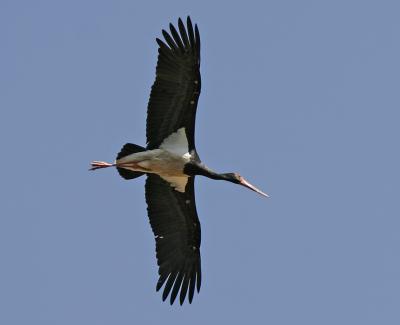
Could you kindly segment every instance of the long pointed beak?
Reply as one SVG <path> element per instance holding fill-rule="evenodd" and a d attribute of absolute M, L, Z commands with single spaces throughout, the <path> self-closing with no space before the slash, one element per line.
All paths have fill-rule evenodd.
<path fill-rule="evenodd" d="M 240 183 L 242 185 L 256 192 L 261 195 L 265 196 L 266 197 L 270 197 L 269 195 L 263 192 L 250 183 L 242 177 Z"/>

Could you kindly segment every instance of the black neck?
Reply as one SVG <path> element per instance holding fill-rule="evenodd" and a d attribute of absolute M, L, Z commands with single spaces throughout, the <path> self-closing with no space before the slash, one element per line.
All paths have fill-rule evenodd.
<path fill-rule="evenodd" d="M 220 174 L 215 172 L 203 164 L 194 161 L 187 164 L 186 165 L 184 169 L 184 173 L 187 175 L 192 176 L 199 175 L 207 177 L 216 180 L 229 180 L 226 174 Z"/>

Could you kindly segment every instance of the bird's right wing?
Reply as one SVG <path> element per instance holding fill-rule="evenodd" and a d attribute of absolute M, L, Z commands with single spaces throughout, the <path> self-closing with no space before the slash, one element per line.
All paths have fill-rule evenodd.
<path fill-rule="evenodd" d="M 181 128 L 185 128 L 189 147 L 189 151 L 195 149 L 195 139 L 194 141 L 196 109 L 201 87 L 200 64 L 200 37 L 197 25 L 194 28 L 190 19 L 188 16 L 186 29 L 181 19 L 178 20 L 178 32 L 174 26 L 170 23 L 170 33 L 162 31 L 165 41 L 156 39 L 159 46 L 158 53 L 158 60 L 156 70 L 156 78 L 151 90 L 147 113 L 147 125 L 146 129 L 147 137 L 147 149 L 153 149 L 158 148 L 164 139 Z"/>
<path fill-rule="evenodd" d="M 162 298 L 165 300 L 171 292 L 170 299 L 172 305 L 180 290 L 180 303 L 183 304 L 188 291 L 188 299 L 191 304 L 195 289 L 199 292 L 201 284 L 201 265 L 200 252 L 201 234 L 200 225 L 196 210 L 194 191 L 194 177 L 189 177 L 184 193 L 174 189 L 171 185 L 156 174 L 148 174 L 145 188 L 146 190 L 146 201 L 148 205 L 148 213 L 152 229 L 155 236 L 157 260 L 159 267 L 159 279 L 156 287 L 157 291 L 165 284 Z"/>

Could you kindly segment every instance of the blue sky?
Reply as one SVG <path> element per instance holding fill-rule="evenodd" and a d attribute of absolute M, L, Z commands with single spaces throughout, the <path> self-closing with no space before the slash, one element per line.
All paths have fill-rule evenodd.
<path fill-rule="evenodd" d="M 395 1 L 174 1 L 1 1 L 0 6 L 0 145 L 2 150 L 0 224 L 0 324 L 78 324 L 214 324 L 224 322 L 234 324 L 386 324 L 400 324 L 400 218 L 399 198 L 400 42 L 400 4 Z M 91 174 L 87 170 L 91 160 L 113 160 L 124 142 L 145 143 L 145 116 L 150 87 L 154 79 L 157 47 L 155 41 L 163 27 L 188 14 L 199 24 L 202 41 L 202 88 L 197 121 L 197 148 L 204 163 L 221 172 L 237 171 L 270 195 L 270 200 L 228 183 L 198 178 L 196 186 L 198 212 L 202 225 L 202 252 L 203 286 L 192 305 L 170 306 L 155 291 L 157 273 L 153 239 L 147 217 L 144 196 L 144 179 L 124 182 L 113 169 Z"/>

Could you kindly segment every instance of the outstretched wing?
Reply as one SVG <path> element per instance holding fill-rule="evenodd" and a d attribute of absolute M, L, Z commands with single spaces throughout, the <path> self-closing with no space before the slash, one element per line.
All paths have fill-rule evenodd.
<path fill-rule="evenodd" d="M 156 79 L 152 87 L 148 105 L 147 118 L 147 149 L 153 149 L 158 148 L 164 139 L 181 128 L 185 128 L 190 151 L 195 149 L 195 119 L 197 104 L 200 93 L 201 86 L 200 65 L 200 37 L 198 29 L 196 24 L 194 29 L 189 16 L 187 19 L 187 27 L 186 29 L 181 19 L 178 20 L 179 33 L 174 26 L 170 24 L 170 34 L 164 30 L 162 31 L 165 42 L 157 38 L 156 40 L 159 46 L 158 53 L 158 60 L 156 70 Z"/>
<path fill-rule="evenodd" d="M 156 254 L 159 267 L 159 279 L 156 288 L 158 292 L 165 283 L 165 285 L 162 297 L 164 301 L 170 293 L 170 302 L 172 305 L 180 290 L 180 305 L 184 302 L 187 292 L 189 301 L 191 304 L 196 286 L 199 293 L 201 282 L 201 262 L 200 253 L 201 231 L 196 209 L 194 190 L 194 177 L 189 177 L 184 193 L 176 190 L 166 181 L 154 174 L 148 174 L 146 185 L 146 199 L 148 206 L 148 213 L 152 229 L 155 236 L 156 244 Z"/>

